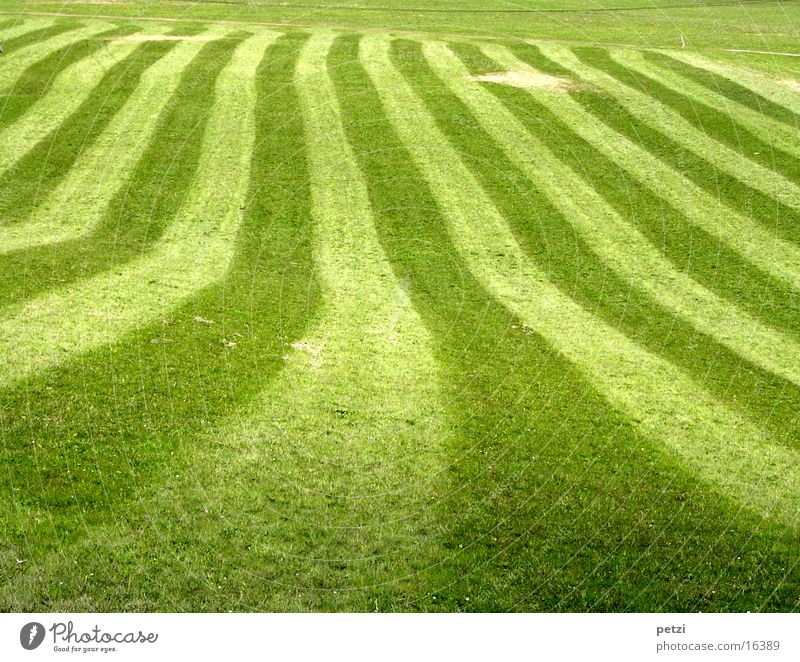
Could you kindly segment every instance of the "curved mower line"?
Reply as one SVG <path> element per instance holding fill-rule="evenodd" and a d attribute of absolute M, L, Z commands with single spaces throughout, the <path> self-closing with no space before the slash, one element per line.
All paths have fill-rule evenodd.
<path fill-rule="evenodd" d="M 5 149 L 0 154 L 0 176 L 4 175 L 19 159 L 56 128 L 79 107 L 91 90 L 98 84 L 109 69 L 126 58 L 137 48 L 138 44 L 130 42 L 110 41 L 107 45 L 92 55 L 81 59 L 60 73 L 49 90 L 15 122 L 0 132 L 0 144 L 4 144 Z"/>
<path fill-rule="evenodd" d="M 10 27 L 3 28 L 1 36 L 4 44 L 9 40 L 18 38 L 34 32 L 51 26 L 55 23 L 55 19 L 50 18 L 26 17 L 17 24 Z"/>
<path fill-rule="evenodd" d="M 438 128 L 401 75 L 394 69 L 388 54 L 389 41 L 378 37 L 364 37 L 360 58 L 379 92 L 392 123 L 430 185 L 448 219 L 452 237 L 480 281 L 521 320 L 582 370 L 589 381 L 613 406 L 623 412 L 644 435 L 665 446 L 708 481 L 758 513 L 796 528 L 800 522 L 800 475 L 798 454 L 774 442 L 765 432 L 713 398 L 675 366 L 642 349 L 636 343 L 590 314 L 546 280 L 545 274 L 525 255 L 505 222 Z"/>
<path fill-rule="evenodd" d="M 645 124 L 668 135 L 686 149 L 699 155 L 720 170 L 729 174 L 742 182 L 795 209 L 800 210 L 800 185 L 739 154 L 730 148 L 709 137 L 693 126 L 674 110 L 668 108 L 649 96 L 633 88 L 602 71 L 584 63 L 567 47 L 536 43 L 539 50 L 548 58 L 574 73 L 581 80 L 600 89 L 614 97 L 632 114 Z"/>
<path fill-rule="evenodd" d="M 800 291 L 800 247 L 775 235 L 759 223 L 731 209 L 720 200 L 702 189 L 639 145 L 605 125 L 567 94 L 535 94 L 536 101 L 546 106 L 561 118 L 578 135 L 617 164 L 651 191 L 677 209 L 693 224 L 726 243 L 756 267 Z M 518 70 L 531 68 L 503 47 L 496 45 L 484 45 L 481 50 L 502 67 Z"/>
<path fill-rule="evenodd" d="M 221 277 L 229 264 L 249 182 L 250 156 L 253 138 L 254 73 L 265 48 L 278 37 L 272 32 L 247 39 L 238 48 L 217 81 L 212 110 L 203 140 L 203 158 L 185 201 L 176 218 L 153 251 L 119 271 L 101 274 L 67 287 L 59 289 L 12 309 L 0 323 L 0 353 L 7 357 L 0 379 L 0 387 L 6 387 L 23 378 L 66 361 L 78 353 L 110 343 L 125 333 L 165 313 L 191 294 Z M 229 183 L 220 189 L 220 181 Z"/>
<path fill-rule="evenodd" d="M 715 93 L 687 77 L 645 59 L 644 54 L 640 51 L 611 49 L 610 52 L 612 59 L 637 73 L 650 78 L 670 89 L 705 105 L 716 109 L 768 144 L 800 158 L 800 136 L 797 128 L 793 128 L 764 114 L 733 101 L 721 94 Z"/>
<path fill-rule="evenodd" d="M 18 50 L 3 53 L 4 62 L 0 72 L 0 89 L 13 91 L 13 86 L 23 72 L 29 67 L 39 62 L 58 50 L 66 47 L 79 40 L 90 38 L 102 32 L 113 29 L 114 24 L 103 22 L 93 22 L 88 26 L 79 28 L 55 35 L 47 39 L 33 43 Z"/>
<path fill-rule="evenodd" d="M 758 72 L 724 62 L 716 61 L 695 53 L 689 53 L 682 51 L 663 51 L 668 55 L 675 59 L 705 70 L 734 82 L 750 90 L 796 114 L 800 114 L 800 94 L 778 81 Z"/>
<path fill-rule="evenodd" d="M 90 232 L 99 222 L 112 198 L 121 190 L 139 159 L 146 150 L 163 108 L 177 88 L 183 70 L 202 47 L 202 42 L 188 41 L 180 44 L 142 74 L 140 83 L 134 93 L 95 142 L 79 158 L 56 189 L 36 207 L 31 217 L 24 222 L 0 226 L 0 254 L 83 236 Z"/>
<path fill-rule="evenodd" d="M 697 329 L 713 337 L 739 355 L 796 384 L 800 384 L 800 348 L 794 340 L 756 320 L 673 267 L 646 238 L 608 206 L 601 196 L 531 134 L 498 99 L 478 83 L 470 80 L 468 69 L 444 49 L 426 46 L 428 61 L 446 85 L 469 107 L 483 127 L 503 149 L 506 154 L 570 221 L 575 229 L 610 267 L 634 286 L 644 289 L 660 304 L 680 315 Z M 565 188 L 571 193 L 564 196 Z"/>
<path fill-rule="evenodd" d="M 301 49 L 293 80 L 303 121 L 310 180 L 314 259 L 321 287 L 319 311 L 303 338 L 293 342 L 284 367 L 265 391 L 219 431 L 216 445 L 238 449 L 220 470 L 226 483 L 247 490 L 252 475 L 276 485 L 266 506 L 242 516 L 255 520 L 253 543 L 286 563 L 296 564 L 301 576 L 318 572 L 302 556 L 313 558 L 332 545 L 346 545 L 363 551 L 354 559 L 338 559 L 335 570 L 324 560 L 316 561 L 342 585 L 387 582 L 385 560 L 373 562 L 372 557 L 393 557 L 395 574 L 410 574 L 419 568 L 404 567 L 402 549 L 426 549 L 427 539 L 419 530 L 426 523 L 418 516 L 430 498 L 430 486 L 441 470 L 438 448 L 445 436 L 439 426 L 437 373 L 427 332 L 394 274 L 378 240 L 366 185 L 344 132 L 336 92 L 325 65 L 335 34 L 315 32 Z M 282 502 L 302 503 L 304 518 L 285 523 L 293 533 L 277 537 L 269 523 Z M 319 466 L 336 466 L 336 471 L 319 471 Z M 324 540 L 323 545 L 305 546 L 314 539 Z"/>

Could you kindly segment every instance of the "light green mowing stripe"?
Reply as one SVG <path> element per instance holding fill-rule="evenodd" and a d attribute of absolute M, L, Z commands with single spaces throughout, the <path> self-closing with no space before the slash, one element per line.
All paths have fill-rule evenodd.
<path fill-rule="evenodd" d="M 249 174 L 250 155 L 253 138 L 254 73 L 265 47 L 277 37 L 269 32 L 249 39 L 238 47 L 231 62 L 218 78 L 212 110 L 203 140 L 202 158 L 184 205 L 154 250 L 119 272 L 108 272 L 60 289 L 9 310 L 9 315 L 0 322 L 0 355 L 4 357 L 0 375 L 0 387 L 5 387 L 40 370 L 58 365 L 76 354 L 111 342 L 123 334 L 164 314 L 192 293 L 223 276 L 233 252 L 233 244 L 240 221 Z"/>
<path fill-rule="evenodd" d="M 232 467 L 258 462 L 265 452 L 275 455 L 276 477 L 307 516 L 306 522 L 292 523 L 293 528 L 309 528 L 314 544 L 306 550 L 292 546 L 292 536 L 254 541 L 276 553 L 290 555 L 340 553 L 343 547 L 356 558 L 341 558 L 343 565 L 353 564 L 353 582 L 388 582 L 386 575 L 357 572 L 373 555 L 392 556 L 391 579 L 396 581 L 414 570 L 403 565 L 404 549 L 425 549 L 425 540 L 417 535 L 434 484 L 441 469 L 440 444 L 445 439 L 431 341 L 402 284 L 397 280 L 379 242 L 365 183 L 342 127 L 337 97 L 326 68 L 326 56 L 335 35 L 316 32 L 303 47 L 295 74 L 295 83 L 305 127 L 313 219 L 315 223 L 313 252 L 321 285 L 320 315 L 305 337 L 294 343 L 284 370 L 244 417 L 228 428 L 225 445 L 235 442 L 237 458 Z M 337 472 L 317 470 L 321 463 L 338 467 Z"/>
<path fill-rule="evenodd" d="M 83 58 L 60 74 L 49 91 L 20 118 L 0 133 L 0 144 L 5 145 L 0 155 L 0 175 L 4 174 L 19 159 L 52 131 L 58 127 L 62 121 L 78 108 L 89 93 L 102 79 L 108 70 L 133 52 L 141 43 L 131 40 L 109 40 L 108 45 L 88 57 Z M 158 33 L 165 31 L 165 29 L 157 29 Z"/>
<path fill-rule="evenodd" d="M 800 290 L 800 248 L 770 233 L 764 226 L 732 210 L 719 199 L 711 195 L 640 146 L 607 126 L 567 94 L 530 91 L 537 101 L 546 106 L 582 138 L 625 170 L 630 175 L 681 212 L 693 224 L 726 243 L 758 268 Z M 489 43 L 482 48 L 483 52 L 505 69 L 512 71 L 535 71 L 530 66 L 517 58 L 505 47 Z M 431 55 L 443 60 L 446 56 L 443 46 L 431 44 L 425 47 L 432 51 Z"/>
<path fill-rule="evenodd" d="M 642 433 L 669 448 L 708 481 L 752 510 L 795 527 L 800 521 L 800 455 L 770 439 L 766 432 L 716 400 L 676 367 L 640 347 L 629 338 L 590 314 L 546 279 L 546 275 L 522 250 L 510 229 L 458 155 L 403 77 L 391 66 L 386 39 L 367 37 L 362 41 L 361 60 L 381 96 L 389 118 L 429 185 L 448 221 L 452 238 L 482 284 L 519 318 L 583 371 L 589 381 L 614 407 L 623 412 Z"/>
<path fill-rule="evenodd" d="M 678 93 L 686 95 L 697 101 L 717 110 L 727 115 L 766 143 L 796 156 L 800 156 L 800 135 L 797 128 L 793 128 L 764 114 L 733 101 L 721 94 L 717 94 L 687 77 L 651 62 L 645 59 L 642 51 L 630 49 L 613 49 L 609 51 L 612 59 L 638 73 L 654 80 Z"/>
<path fill-rule="evenodd" d="M 739 84 L 775 103 L 783 106 L 787 109 L 796 113 L 800 113 L 800 92 L 777 80 L 755 71 L 724 62 L 716 61 L 691 52 L 679 51 L 660 51 L 673 58 L 708 71 Z M 795 77 L 793 82 L 800 83 L 799 77 Z M 788 74 L 787 79 L 792 78 Z"/>
<path fill-rule="evenodd" d="M 571 168 L 554 155 L 547 146 L 534 137 L 500 101 L 480 84 L 471 80 L 467 69 L 446 47 L 425 43 L 425 53 L 431 66 L 447 85 L 471 110 L 481 125 L 502 148 L 507 155 L 564 215 L 598 255 L 616 272 L 636 287 L 640 287 L 667 309 L 673 310 L 700 331 L 709 335 L 750 361 L 796 384 L 800 384 L 800 345 L 780 332 L 764 325 L 674 267 L 636 228 L 622 217 Z"/>
<path fill-rule="evenodd" d="M 0 69 L 0 90 L 6 94 L 24 70 L 31 65 L 46 57 L 52 53 L 73 43 L 114 28 L 113 24 L 105 22 L 92 22 L 89 26 L 61 33 L 44 40 L 7 53 L 3 54 L 3 65 Z"/>
<path fill-rule="evenodd" d="M 49 26 L 54 23 L 54 19 L 33 17 L 26 17 L 23 21 L 11 27 L 0 29 L 0 44 L 24 35 Z M 4 70 L 6 65 L 4 61 L 3 68 Z"/>
<path fill-rule="evenodd" d="M 536 43 L 539 50 L 548 58 L 571 71 L 585 82 L 597 87 L 613 96 L 632 114 L 645 124 L 666 134 L 679 144 L 710 162 L 714 166 L 767 195 L 777 199 L 789 206 L 800 209 L 800 185 L 739 154 L 728 147 L 712 139 L 694 127 L 677 112 L 661 104 L 651 97 L 623 83 L 602 71 L 583 63 L 567 47 Z"/>
<path fill-rule="evenodd" d="M 203 44 L 197 40 L 180 44 L 144 73 L 135 92 L 97 140 L 79 159 L 63 181 L 35 210 L 26 222 L 0 226 L 0 254 L 76 237 L 89 232 L 101 219 L 109 203 L 127 182 L 127 178 L 148 145 L 162 109 L 175 90 L 185 67 L 197 53 Z"/>

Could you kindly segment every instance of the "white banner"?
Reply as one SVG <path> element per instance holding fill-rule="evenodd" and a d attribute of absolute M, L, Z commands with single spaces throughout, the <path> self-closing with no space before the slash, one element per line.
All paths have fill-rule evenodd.
<path fill-rule="evenodd" d="M 800 661 L 800 614 L 438 614 L 65 614 L 0 614 L 0 661 L 14 661 L 107 659 L 121 662 L 127 660 L 235 660 L 346 660 L 350 662 L 408 660 L 606 660 L 640 662 L 644 660 Z"/>

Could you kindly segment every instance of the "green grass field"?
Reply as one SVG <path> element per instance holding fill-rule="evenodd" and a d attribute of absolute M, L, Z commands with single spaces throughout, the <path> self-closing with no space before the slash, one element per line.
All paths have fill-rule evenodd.
<path fill-rule="evenodd" d="M 398 611 L 797 611 L 800 605 L 800 1 L 519 0 L 222 2 L 67 2 L 0 0 L 0 435 L 0 611 Z"/>

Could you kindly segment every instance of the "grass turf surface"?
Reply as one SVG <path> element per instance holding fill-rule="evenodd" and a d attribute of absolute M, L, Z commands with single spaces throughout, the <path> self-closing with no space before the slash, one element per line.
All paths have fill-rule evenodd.
<path fill-rule="evenodd" d="M 514 14 L 487 0 L 446 4 L 424 11 L 405 2 L 273 6 L 207 3 L 91 4 L 4 3 L 0 4 L 0 37 L 6 30 L 0 132 L 7 146 L 0 160 L 0 608 L 7 610 L 796 610 L 800 571 L 799 327 L 800 103 L 798 59 L 725 50 L 793 51 L 798 43 L 785 21 L 800 11 L 795 3 L 676 3 L 669 7 L 622 1 L 609 8 L 564 2 L 530 3 Z M 519 88 L 475 79 L 502 70 L 560 77 L 564 86 Z"/>

